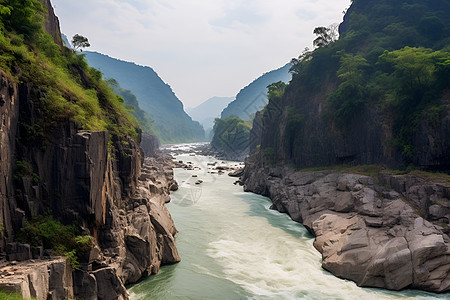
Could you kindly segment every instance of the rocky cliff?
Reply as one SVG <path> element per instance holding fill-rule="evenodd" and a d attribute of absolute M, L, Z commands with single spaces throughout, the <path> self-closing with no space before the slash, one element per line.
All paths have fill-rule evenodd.
<path fill-rule="evenodd" d="M 250 191 L 270 197 L 273 203 L 273 208 L 290 215 L 292 219 L 303 224 L 315 237 L 314 246 L 322 255 L 322 267 L 337 276 L 354 281 L 360 286 L 384 288 L 395 290 L 410 288 L 442 293 L 450 291 L 450 242 L 448 226 L 450 218 L 450 185 L 434 183 L 420 177 L 409 175 L 393 175 L 380 173 L 377 178 L 330 170 L 310 172 L 295 172 L 292 168 L 279 166 L 263 167 L 254 157 L 247 160 L 242 180 L 246 191 Z"/>
<path fill-rule="evenodd" d="M 33 258 L 28 245 L 18 246 L 27 249 L 20 256 L 16 255 L 17 249 L 12 247 L 16 232 L 29 220 L 50 210 L 67 224 L 75 223 L 86 233 L 94 237 L 94 247 L 80 258 L 82 268 L 73 272 L 73 295 L 88 299 L 105 299 L 126 298 L 125 285 L 157 272 L 161 264 L 178 262 L 179 258 L 174 242 L 175 226 L 164 204 L 169 200 L 169 190 L 174 183 L 172 170 L 167 165 L 171 160 L 157 157 L 157 149 L 151 149 L 152 157 L 144 158 L 139 147 L 133 139 L 115 141 L 115 158 L 108 157 L 108 132 L 79 130 L 76 125 L 70 122 L 61 123 L 46 139 L 37 145 L 30 145 L 30 135 L 26 129 L 38 120 L 39 102 L 42 95 L 37 87 L 31 87 L 24 83 L 19 85 L 2 74 L 2 86 L 1 93 L 3 101 L 0 111 L 2 117 L 1 136 L 1 203 L 3 231 L 0 250 L 11 260 L 25 260 Z M 31 168 L 30 172 L 18 174 L 16 160 L 27 162 Z M 31 292 L 31 296 L 38 297 L 36 292 Z M 43 258 L 38 254 L 37 259 Z"/>
<path fill-rule="evenodd" d="M 393 1 L 354 0 L 340 27 L 340 37 L 337 41 L 303 54 L 292 65 L 293 78 L 282 96 L 269 102 L 262 114 L 259 126 L 254 126 L 260 137 L 260 149 L 267 152 L 266 161 L 292 163 L 298 168 L 305 168 L 338 164 L 384 164 L 392 168 L 405 168 L 410 165 L 418 168 L 448 172 L 450 168 L 450 118 L 449 69 L 442 64 L 450 55 L 444 46 L 449 44 L 446 38 L 450 30 L 447 25 L 450 16 L 442 12 L 450 9 L 449 1 Z M 443 26 L 436 25 L 436 34 L 431 34 L 430 24 L 434 22 Z M 432 71 L 425 74 L 419 66 L 426 66 Z M 401 64 L 409 60 L 409 65 Z"/>
<path fill-rule="evenodd" d="M 154 70 L 147 66 L 141 66 L 131 62 L 124 61 L 96 52 L 85 51 L 84 53 L 89 64 L 102 72 L 106 78 L 113 78 L 117 80 L 121 87 L 131 91 L 136 97 L 142 110 L 144 110 L 154 122 L 152 126 L 155 131 L 163 143 L 178 143 L 203 141 L 205 137 L 203 128 L 198 122 L 194 121 L 186 114 L 182 103 L 168 84 L 164 82 Z"/>
<path fill-rule="evenodd" d="M 170 198 L 168 193 L 176 187 L 169 159 L 157 151 L 158 143 L 154 141 L 148 146 L 150 155 L 145 158 L 138 142 L 140 135 L 138 128 L 121 132 L 117 128 L 125 124 L 119 108 L 110 96 L 102 90 L 101 82 L 92 80 L 91 73 L 96 71 L 80 67 L 75 62 L 67 63 L 81 79 L 78 89 L 91 88 L 97 92 L 96 100 L 103 109 L 101 118 L 114 120 L 115 127 L 110 130 L 85 130 L 86 124 L 62 113 L 50 104 L 62 98 L 51 98 L 58 90 L 46 76 L 42 86 L 32 76 L 26 76 L 28 64 L 22 64 L 18 59 L 7 72 L 0 71 L 0 289 L 22 293 L 24 298 L 33 297 L 40 299 L 80 298 L 85 299 L 128 299 L 125 285 L 157 272 L 162 264 L 174 263 L 180 261 L 173 237 L 177 231 L 165 204 Z M 90 240 L 89 246 L 75 253 L 79 266 L 60 258 L 54 257 L 55 249 L 46 249 L 44 245 L 32 247 L 28 244 L 16 241 L 22 228 L 37 217 L 50 214 L 64 225 L 70 226 Z M 44 1 L 44 8 L 47 8 L 45 30 L 53 36 L 58 45 L 59 25 L 49 2 Z M 78 103 L 83 101 L 65 85 L 62 95 L 67 103 Z M 75 55 L 68 51 L 68 57 Z"/>

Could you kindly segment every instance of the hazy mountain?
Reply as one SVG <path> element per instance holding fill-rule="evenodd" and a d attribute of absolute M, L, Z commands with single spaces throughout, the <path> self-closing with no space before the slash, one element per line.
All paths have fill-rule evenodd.
<path fill-rule="evenodd" d="M 205 101 L 199 105 L 193 108 L 186 108 L 187 113 L 191 116 L 193 120 L 198 121 L 204 127 L 205 131 L 205 136 L 208 138 L 211 131 L 214 125 L 214 119 L 219 118 L 222 111 L 229 103 L 235 99 L 234 97 L 214 97 Z"/>
<path fill-rule="evenodd" d="M 236 116 L 244 120 L 248 120 L 252 118 L 253 114 L 262 109 L 268 103 L 267 92 L 267 86 L 278 81 L 282 81 L 286 83 L 290 81 L 292 77 L 289 72 L 290 64 L 287 64 L 283 67 L 264 74 L 244 88 L 236 95 L 236 100 L 232 102 L 222 111 L 221 116 L 224 119 L 232 116 Z"/>
<path fill-rule="evenodd" d="M 136 97 L 140 106 L 150 117 L 154 122 L 153 126 L 163 143 L 190 142 L 204 140 L 204 131 L 202 127 L 198 122 L 194 122 L 184 111 L 182 102 L 176 96 L 169 85 L 164 82 L 152 68 L 145 66 L 136 65 L 135 63 L 123 61 L 95 52 L 85 51 L 87 61 L 92 66 L 100 70 L 106 78 L 113 78 L 117 80 L 121 87 L 131 91 Z"/>
<path fill-rule="evenodd" d="M 64 46 L 69 47 L 67 48 L 72 48 L 71 43 L 70 43 L 68 38 L 65 34 L 61 34 L 62 39 Z"/>

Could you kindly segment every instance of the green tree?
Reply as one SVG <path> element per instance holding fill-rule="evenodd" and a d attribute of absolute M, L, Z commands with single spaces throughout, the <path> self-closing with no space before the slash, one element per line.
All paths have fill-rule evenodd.
<path fill-rule="evenodd" d="M 364 73 L 364 68 L 369 66 L 366 59 L 359 55 L 354 55 L 350 53 L 341 52 L 340 64 L 340 68 L 337 72 L 338 78 L 339 78 L 345 81 L 350 80 L 356 82 L 362 80 Z"/>
<path fill-rule="evenodd" d="M 279 99 L 283 96 L 285 89 L 287 85 L 284 82 L 280 81 L 279 82 L 273 83 L 268 86 L 268 99 L 271 100 Z"/>
<path fill-rule="evenodd" d="M 436 66 L 435 62 L 440 53 L 439 51 L 434 53 L 431 49 L 406 47 L 399 50 L 393 51 L 392 52 L 386 51 L 380 56 L 380 60 L 386 62 L 390 63 L 394 66 L 395 70 L 394 76 L 399 79 L 404 87 L 408 87 L 411 91 L 419 89 L 422 90 L 429 86 L 434 79 L 434 74 L 436 70 Z"/>
<path fill-rule="evenodd" d="M 87 38 L 78 34 L 76 34 L 72 39 L 72 44 L 74 48 L 75 51 L 79 49 L 82 53 L 82 48 L 85 48 L 90 47 L 90 44 Z"/>
<path fill-rule="evenodd" d="M 338 36 L 337 29 L 338 28 L 336 24 L 334 24 L 327 27 L 323 27 L 323 26 L 315 28 L 313 32 L 313 33 L 317 35 L 317 38 L 313 41 L 313 45 L 316 47 L 322 47 L 326 46 L 337 39 Z"/>

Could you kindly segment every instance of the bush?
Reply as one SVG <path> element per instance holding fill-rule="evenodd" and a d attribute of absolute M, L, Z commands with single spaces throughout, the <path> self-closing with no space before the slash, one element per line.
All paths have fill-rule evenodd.
<path fill-rule="evenodd" d="M 66 256 L 69 262 L 74 269 L 80 268 L 77 258 L 77 253 L 86 252 L 93 247 L 92 236 L 80 235 L 75 225 L 64 225 L 55 219 L 50 215 L 38 217 L 26 223 L 26 224 L 20 231 L 17 238 L 20 242 L 29 244 L 33 247 L 43 246 L 46 249 L 53 249 L 57 255 Z"/>

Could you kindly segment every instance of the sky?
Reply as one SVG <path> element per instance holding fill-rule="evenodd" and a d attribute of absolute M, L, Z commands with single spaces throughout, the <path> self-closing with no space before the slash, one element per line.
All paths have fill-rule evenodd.
<path fill-rule="evenodd" d="M 299 56 L 305 47 L 312 48 L 313 28 L 342 22 L 343 12 L 350 4 L 350 0 L 154 0 L 52 0 L 55 11 L 60 20 L 61 31 L 71 39 L 73 35 L 80 34 L 88 38 L 91 45 L 87 50 L 99 52 L 119 59 L 133 62 L 137 64 L 152 67 L 164 81 L 170 85 L 175 93 L 186 107 L 193 107 L 214 96 L 235 96 L 241 89 L 266 72 L 282 67 L 293 58 Z"/>

